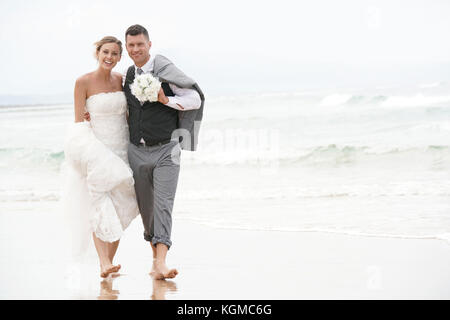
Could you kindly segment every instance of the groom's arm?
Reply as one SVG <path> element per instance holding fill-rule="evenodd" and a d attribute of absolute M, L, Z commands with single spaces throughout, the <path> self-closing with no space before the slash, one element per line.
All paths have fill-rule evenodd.
<path fill-rule="evenodd" d="M 179 110 L 185 111 L 190 110 L 199 109 L 201 105 L 201 100 L 200 96 L 196 90 L 188 88 L 181 88 L 173 84 L 169 84 L 170 88 L 173 92 L 175 96 L 166 97 L 162 89 L 160 91 L 158 96 L 158 100 L 162 103 L 174 109 Z"/>

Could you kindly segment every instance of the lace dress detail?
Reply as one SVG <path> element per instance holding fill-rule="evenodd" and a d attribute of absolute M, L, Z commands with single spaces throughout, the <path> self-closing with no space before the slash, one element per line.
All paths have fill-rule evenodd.
<path fill-rule="evenodd" d="M 127 104 L 124 92 L 101 93 L 89 97 L 86 102 L 86 106 L 91 118 L 90 122 L 75 123 L 69 129 L 65 143 L 65 155 L 68 166 L 79 178 L 68 180 L 67 189 L 74 192 L 65 192 L 69 198 L 72 194 L 80 197 L 76 200 L 83 204 L 83 210 L 88 212 L 87 217 L 89 231 L 84 233 L 94 232 L 99 239 L 108 242 L 113 242 L 120 239 L 124 231 L 139 213 L 135 195 L 133 175 L 128 162 L 127 152 L 129 141 L 129 132 L 125 114 L 127 109 Z M 74 189 L 85 188 L 86 193 Z M 82 209 L 80 204 L 78 210 Z"/>

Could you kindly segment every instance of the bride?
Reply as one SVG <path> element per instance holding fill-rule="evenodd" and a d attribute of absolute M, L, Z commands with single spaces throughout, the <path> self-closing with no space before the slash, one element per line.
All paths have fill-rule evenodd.
<path fill-rule="evenodd" d="M 85 74 L 76 80 L 74 92 L 74 102 L 75 122 L 69 130 L 66 138 L 64 150 L 68 169 L 71 174 L 69 179 L 66 178 L 65 195 L 65 211 L 71 211 L 72 219 L 76 223 L 70 228 L 77 231 L 77 236 L 83 243 L 91 234 L 100 262 L 100 275 L 104 278 L 119 271 L 120 264 L 114 265 L 113 261 L 122 233 L 139 213 L 135 195 L 133 175 L 128 163 L 127 150 L 129 139 L 129 132 L 126 118 L 127 104 L 122 88 L 122 75 L 111 71 L 121 59 L 122 43 L 117 38 L 108 36 L 95 43 L 98 67 L 95 71 Z M 84 122 L 84 115 L 87 110 L 90 115 L 90 122 Z M 78 250 L 84 250 L 82 245 Z"/>

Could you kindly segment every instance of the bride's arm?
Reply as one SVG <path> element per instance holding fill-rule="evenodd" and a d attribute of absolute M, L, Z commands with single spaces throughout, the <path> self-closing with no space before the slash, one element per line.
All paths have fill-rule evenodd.
<path fill-rule="evenodd" d="M 86 101 L 86 95 L 87 91 L 86 80 L 83 78 L 85 77 L 81 77 L 76 80 L 74 92 L 74 104 L 75 122 L 83 122 L 84 120 L 85 109 Z"/>
<path fill-rule="evenodd" d="M 126 75 L 126 71 L 123 73 L 118 73 L 114 72 L 114 73 L 117 77 L 116 80 L 119 86 L 120 86 L 120 90 L 123 91 L 123 87 L 125 82 Z M 128 107 L 126 112 L 125 113 L 127 122 L 129 125 L 129 116 Z"/>

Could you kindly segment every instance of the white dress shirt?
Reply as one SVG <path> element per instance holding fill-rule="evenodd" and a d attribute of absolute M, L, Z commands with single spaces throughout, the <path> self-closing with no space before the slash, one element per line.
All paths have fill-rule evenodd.
<path fill-rule="evenodd" d="M 168 98 L 169 100 L 166 106 L 179 110 L 185 111 L 190 110 L 199 109 L 201 105 L 201 99 L 198 92 L 196 90 L 188 88 L 181 88 L 173 84 L 169 83 L 170 88 L 174 94 L 174 96 L 169 96 Z M 153 73 L 154 65 L 154 57 L 155 56 L 151 55 L 149 61 L 143 66 L 141 68 L 144 74 Z M 124 86 L 126 75 L 127 69 L 122 75 L 123 79 L 123 84 Z M 137 76 L 137 70 L 138 68 L 135 64 L 135 73 Z"/>

